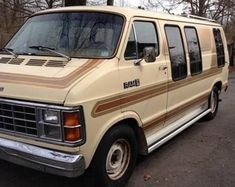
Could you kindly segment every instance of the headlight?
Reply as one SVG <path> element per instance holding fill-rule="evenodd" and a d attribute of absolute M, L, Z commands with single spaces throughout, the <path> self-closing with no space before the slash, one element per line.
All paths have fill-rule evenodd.
<path fill-rule="evenodd" d="M 40 137 L 45 139 L 58 141 L 71 144 L 81 144 L 85 142 L 85 127 L 82 107 L 78 107 L 77 109 L 63 109 L 41 108 L 38 110 L 39 118 L 38 128 L 40 133 L 39 134 Z"/>
<path fill-rule="evenodd" d="M 40 112 L 40 127 L 39 125 L 40 131 L 40 136 L 41 138 L 45 138 L 57 140 L 62 140 L 61 126 L 60 115 L 61 115 L 59 110 L 45 109 L 41 109 Z"/>
<path fill-rule="evenodd" d="M 44 131 L 43 129 L 44 134 L 43 135 L 48 138 L 54 139 L 61 140 L 61 130 L 60 126 L 54 126 L 48 125 L 44 125 Z"/>
<path fill-rule="evenodd" d="M 44 110 L 43 113 L 43 121 L 45 122 L 57 124 L 59 123 L 59 113 L 58 111 L 50 110 Z"/>

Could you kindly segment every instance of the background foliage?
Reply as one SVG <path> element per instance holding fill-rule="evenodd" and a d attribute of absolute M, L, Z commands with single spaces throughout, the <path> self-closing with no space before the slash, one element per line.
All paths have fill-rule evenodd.
<path fill-rule="evenodd" d="M 107 5 L 128 6 L 132 6 L 138 7 L 137 3 L 133 5 L 133 1 L 129 0 L 64 0 L 0 0 L 0 47 L 3 47 L 4 45 L 9 39 L 18 29 L 31 14 L 38 11 L 56 7 L 78 5 Z M 235 0 L 140 0 L 139 7 L 140 8 L 163 11 L 172 14 L 176 14 L 175 12 L 176 8 L 178 10 L 177 14 L 190 14 L 210 18 L 216 20 L 223 25 L 227 34 L 228 43 L 231 43 L 235 41 Z"/>

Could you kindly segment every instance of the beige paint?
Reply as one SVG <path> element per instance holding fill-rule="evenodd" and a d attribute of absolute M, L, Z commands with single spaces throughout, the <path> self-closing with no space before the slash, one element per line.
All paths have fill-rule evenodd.
<path fill-rule="evenodd" d="M 62 151 L 69 152 L 78 152 L 84 155 L 86 163 L 86 167 L 88 167 L 99 143 L 104 135 L 110 127 L 124 119 L 131 118 L 135 119 L 142 128 L 146 138 L 155 134 L 183 116 L 188 114 L 207 102 L 206 94 L 209 95 L 213 85 L 217 82 L 221 81 L 223 85 L 227 85 L 228 73 L 228 63 L 221 69 L 211 67 L 216 65 L 215 48 L 211 29 L 215 27 L 221 28 L 219 24 L 195 19 L 190 19 L 183 17 L 131 9 L 127 9 L 114 7 L 69 7 L 44 11 L 36 14 L 43 14 L 64 11 L 97 11 L 124 15 L 126 23 L 123 32 L 115 57 L 111 59 L 94 60 L 73 58 L 64 68 L 46 67 L 34 67 L 25 65 L 30 59 L 61 60 L 61 58 L 45 57 L 19 56 L 25 59 L 21 65 L 0 64 L 0 86 L 5 87 L 5 91 L 0 93 L 0 97 L 54 104 L 63 104 L 65 107 L 83 105 L 86 124 L 86 133 L 87 139 L 85 144 L 80 147 L 72 148 L 31 140 L 30 138 L 14 137 L 1 133 L 0 136 L 5 138 Z M 195 26 L 198 30 L 201 46 L 202 44 L 203 73 L 192 77 L 189 70 L 186 80 L 174 82 L 171 76 L 171 68 L 164 29 L 164 24 L 174 24 L 180 26 L 182 33 L 184 26 Z M 158 31 L 158 36 L 160 44 L 160 54 L 154 63 L 147 63 L 143 60 L 140 66 L 134 66 L 133 60 L 124 60 L 124 54 L 131 26 L 133 20 L 141 20 L 154 22 Z M 140 78 L 141 86 L 123 90 L 123 82 Z M 73 74 L 78 68 L 82 69 L 76 77 L 67 82 L 65 80 Z M 163 65 L 167 66 L 168 70 L 160 71 L 158 68 Z M 187 50 L 185 36 L 183 36 L 186 54 Z M 53 86 L 53 81 L 61 81 L 61 85 L 57 82 Z M 9 57 L 9 55 L 0 55 L 0 58 L 5 57 Z M 4 77 L 5 75 L 10 76 L 9 81 Z M 189 68 L 189 58 L 187 54 L 188 70 Z M 226 61 L 228 62 L 228 53 L 226 52 Z M 226 47 L 225 37 L 223 33 L 223 38 Z M 88 63 L 92 61 L 94 65 Z M 187 107 L 187 111 L 182 109 Z M 161 85 L 162 90 L 158 88 Z M 48 84 L 48 80 L 52 81 Z"/>

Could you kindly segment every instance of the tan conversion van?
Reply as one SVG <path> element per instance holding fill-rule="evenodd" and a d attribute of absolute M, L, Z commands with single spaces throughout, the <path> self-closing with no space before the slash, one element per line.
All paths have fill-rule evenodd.
<path fill-rule="evenodd" d="M 213 21 L 198 17 L 190 18 L 131 9 L 111 7 L 69 7 L 39 12 L 30 17 L 22 27 L 1 51 L 0 58 L 0 158 L 18 164 L 53 174 L 70 177 L 76 177 L 81 175 L 86 171 L 91 173 L 95 172 L 95 179 L 100 186 L 122 186 L 132 173 L 138 154 L 146 155 L 154 150 L 201 118 L 213 119 L 217 113 L 219 97 L 222 91 L 227 90 L 229 61 L 225 36 L 221 26 Z"/>

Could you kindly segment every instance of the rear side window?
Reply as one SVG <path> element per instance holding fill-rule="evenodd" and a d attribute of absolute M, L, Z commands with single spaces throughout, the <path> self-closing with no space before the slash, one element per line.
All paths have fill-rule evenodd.
<path fill-rule="evenodd" d="M 220 30 L 219 29 L 215 29 L 214 27 L 213 31 L 215 43 L 217 56 L 217 61 L 218 67 L 223 67 L 225 63 L 224 47 L 222 39 Z"/>
<path fill-rule="evenodd" d="M 169 53 L 170 57 L 172 73 L 172 76 L 173 80 L 178 80 L 186 78 L 187 74 L 187 65 L 186 61 L 184 48 L 182 38 L 181 32 L 179 27 L 177 26 L 168 25 L 166 26 L 165 27 L 165 32 L 167 37 Z"/>
<path fill-rule="evenodd" d="M 154 47 L 156 50 L 156 57 L 158 54 L 158 40 L 156 28 L 154 23 L 153 22 L 139 21 L 134 21 L 127 45 L 127 47 L 124 55 L 126 60 L 133 59 L 138 59 L 143 57 L 143 51 L 145 47 Z"/>
<path fill-rule="evenodd" d="M 185 27 L 185 33 L 188 47 L 190 63 L 190 67 L 191 75 L 194 75 L 199 73 L 202 72 L 202 62 L 200 46 L 196 29 L 192 27 Z"/>

